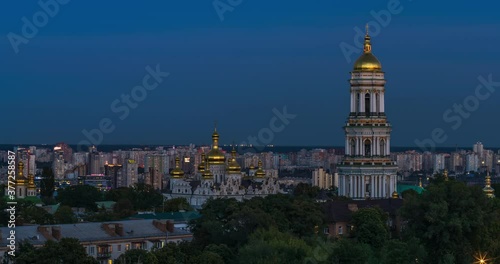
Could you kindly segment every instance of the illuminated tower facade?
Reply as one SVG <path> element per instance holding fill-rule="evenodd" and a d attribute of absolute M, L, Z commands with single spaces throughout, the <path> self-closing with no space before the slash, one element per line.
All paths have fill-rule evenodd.
<path fill-rule="evenodd" d="M 386 82 L 382 66 L 378 59 L 373 55 L 371 41 L 368 30 L 364 42 L 364 52 L 355 63 L 350 80 L 350 113 L 345 126 L 345 157 L 338 167 L 339 173 L 339 195 L 357 199 L 370 199 L 397 198 L 397 168 L 396 163 L 390 159 L 390 139 L 391 126 L 387 119 L 385 111 L 385 86 Z"/>

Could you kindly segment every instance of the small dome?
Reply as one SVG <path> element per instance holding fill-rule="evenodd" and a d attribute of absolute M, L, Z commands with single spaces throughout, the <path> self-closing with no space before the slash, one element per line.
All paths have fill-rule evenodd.
<path fill-rule="evenodd" d="M 225 157 L 224 155 L 219 148 L 218 143 L 219 139 L 219 135 L 216 129 L 215 127 L 212 137 L 213 143 L 212 148 L 208 154 L 207 157 L 209 164 L 225 164 Z"/>
<path fill-rule="evenodd" d="M 227 169 L 228 173 L 233 174 L 240 174 L 241 172 L 241 167 L 236 160 L 236 151 L 233 147 L 233 149 L 231 153 L 232 156 L 230 161 L 227 167 Z"/>
<path fill-rule="evenodd" d="M 170 173 L 170 175 L 174 178 L 182 178 L 184 176 L 184 172 L 180 167 L 180 161 L 179 157 L 176 157 L 175 162 L 175 167 Z"/>
<path fill-rule="evenodd" d="M 207 166 L 202 175 L 203 179 L 208 180 L 213 179 L 213 175 L 210 170 L 208 166 Z"/>
<path fill-rule="evenodd" d="M 381 71 L 382 67 L 380 61 L 371 53 L 365 53 L 358 58 L 354 64 L 354 71 Z"/>
<path fill-rule="evenodd" d="M 203 173 L 205 169 L 205 165 L 206 159 L 205 153 L 202 153 L 201 158 L 201 160 L 198 166 L 198 171 L 201 173 Z"/>
<path fill-rule="evenodd" d="M 372 53 L 371 39 L 368 33 L 368 28 L 367 26 L 367 31 L 364 42 L 364 51 L 362 55 L 355 61 L 354 66 L 354 71 L 382 71 L 382 66 L 380 62 Z"/>
<path fill-rule="evenodd" d="M 258 165 L 258 169 L 255 173 L 255 177 L 260 178 L 264 178 L 266 175 L 265 171 L 262 168 L 262 161 L 259 160 Z"/>
<path fill-rule="evenodd" d="M 395 191 L 392 193 L 392 198 L 394 199 L 398 199 L 399 197 L 398 193 Z"/>

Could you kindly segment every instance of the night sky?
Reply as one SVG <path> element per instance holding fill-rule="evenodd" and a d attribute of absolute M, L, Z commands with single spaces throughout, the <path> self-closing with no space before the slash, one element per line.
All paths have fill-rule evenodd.
<path fill-rule="evenodd" d="M 271 145 L 344 145 L 343 127 L 349 111 L 349 86 L 347 81 L 354 61 L 360 53 L 351 54 L 349 62 L 340 48 L 341 42 L 355 47 L 356 27 L 362 30 L 367 22 L 376 21 L 371 11 L 387 10 L 392 1 L 336 1 L 332 0 L 286 1 L 246 0 L 223 14 L 221 20 L 211 0 L 125 1 L 70 1 L 59 8 L 27 43 L 18 43 L 16 53 L 8 36 L 9 31 L 22 38 L 23 16 L 33 22 L 33 16 L 42 9 L 36 1 L 5 0 L 0 12 L 0 86 L 3 92 L 0 101 L 1 118 L 0 140 L 2 144 L 77 143 L 86 138 L 81 131 L 97 128 L 104 117 L 110 119 L 115 131 L 103 134 L 103 144 L 208 144 L 216 119 L 222 143 L 241 142 L 267 128 L 276 108 L 281 112 L 285 105 L 289 113 L 296 115 L 282 131 L 275 133 Z M 477 99 L 475 92 L 480 76 L 500 83 L 500 19 L 498 15 L 500 3 L 494 1 L 446 1 L 402 0 L 398 6 L 399 14 L 392 14 L 390 22 L 372 37 L 373 52 L 382 63 L 386 76 L 386 112 L 393 127 L 392 146 L 415 146 L 415 139 L 430 138 L 434 129 L 441 128 L 447 137 L 439 146 L 471 146 L 477 141 L 482 141 L 486 147 L 499 147 L 500 84 L 494 84 L 480 93 L 492 92 L 487 99 Z M 131 92 L 148 73 L 147 66 L 155 68 L 158 63 L 161 70 L 170 73 L 156 89 L 147 91 L 146 98 L 122 120 L 124 112 L 111 111 L 112 102 Z M 464 100 L 473 104 L 466 118 L 452 112 L 453 121 L 444 121 L 443 114 L 455 104 L 463 104 Z"/>

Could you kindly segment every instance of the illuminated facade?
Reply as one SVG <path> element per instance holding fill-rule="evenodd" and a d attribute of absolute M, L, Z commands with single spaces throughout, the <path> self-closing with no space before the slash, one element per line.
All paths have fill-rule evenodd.
<path fill-rule="evenodd" d="M 201 206 L 210 198 L 234 198 L 239 201 L 258 196 L 265 196 L 271 194 L 276 194 L 281 192 L 276 176 L 266 172 L 263 168 L 261 160 L 258 163 L 258 167 L 253 169 L 247 174 L 241 171 L 241 167 L 236 160 L 236 152 L 233 148 L 230 158 L 227 158 L 219 147 L 219 135 L 216 128 L 212 135 L 212 149 L 205 155 L 203 152 L 201 160 L 205 161 L 199 164 L 197 172 L 193 179 L 188 179 L 181 168 L 180 163 L 180 158 L 176 157 L 175 167 L 170 173 L 170 193 L 166 194 L 167 198 L 175 198 L 184 197 L 192 206 Z"/>
<path fill-rule="evenodd" d="M 398 168 L 396 164 L 390 157 L 390 139 L 391 126 L 387 119 L 385 111 L 385 79 L 381 64 L 372 53 L 371 39 L 367 31 L 364 43 L 364 52 L 354 64 L 354 69 L 351 73 L 350 87 L 350 113 L 345 126 L 345 157 L 338 167 L 339 177 L 339 195 L 357 199 L 381 199 L 399 196 L 396 191 L 397 181 L 396 173 Z"/>

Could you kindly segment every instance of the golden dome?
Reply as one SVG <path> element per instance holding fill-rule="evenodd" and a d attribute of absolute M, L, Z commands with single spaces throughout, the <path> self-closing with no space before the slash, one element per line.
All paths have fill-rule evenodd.
<path fill-rule="evenodd" d="M 201 158 L 201 160 L 198 166 L 198 171 L 201 173 L 203 173 L 205 169 L 205 165 L 206 159 L 205 153 L 202 153 Z"/>
<path fill-rule="evenodd" d="M 398 193 L 395 191 L 392 193 L 392 198 L 394 199 L 398 199 L 399 197 Z"/>
<path fill-rule="evenodd" d="M 34 180 L 34 176 L 33 174 L 29 174 L 28 179 L 28 188 L 33 189 L 37 188 L 36 187 Z"/>
<path fill-rule="evenodd" d="M 175 167 L 170 173 L 170 175 L 174 178 L 182 178 L 184 176 L 184 172 L 180 167 L 180 161 L 179 157 L 176 157 L 175 162 Z"/>
<path fill-rule="evenodd" d="M 233 149 L 231 153 L 231 159 L 227 167 L 227 169 L 228 173 L 235 174 L 240 174 L 241 172 L 241 167 L 236 160 L 236 151 L 233 146 Z"/>
<path fill-rule="evenodd" d="M 18 174 L 16 178 L 16 185 L 20 186 L 24 186 L 26 185 L 28 181 L 24 175 L 23 170 L 24 172 L 24 164 L 21 160 L 18 164 Z"/>
<path fill-rule="evenodd" d="M 208 162 L 208 160 L 206 166 L 206 167 L 202 175 L 202 176 L 204 180 L 208 180 L 213 179 L 213 175 L 210 170 L 210 168 Z"/>
<path fill-rule="evenodd" d="M 483 192 L 485 193 L 487 197 L 491 198 L 495 197 L 494 193 L 495 191 L 491 186 L 491 178 L 488 171 L 488 173 L 485 179 L 485 187 L 483 188 Z"/>
<path fill-rule="evenodd" d="M 262 162 L 263 161 L 259 160 L 258 165 L 258 169 L 255 173 L 255 177 L 260 178 L 264 178 L 266 175 L 265 171 L 262 168 Z"/>
<path fill-rule="evenodd" d="M 354 66 L 354 71 L 382 71 L 382 66 L 380 62 L 372 53 L 371 39 L 368 33 L 368 25 L 367 28 L 367 32 L 365 37 L 364 46 L 364 53 L 355 61 Z"/>
<path fill-rule="evenodd" d="M 213 143 L 212 148 L 208 154 L 207 157 L 209 164 L 225 164 L 225 157 L 224 155 L 219 148 L 218 143 L 219 139 L 219 135 L 216 130 L 216 127 L 213 132 L 212 137 Z"/>

